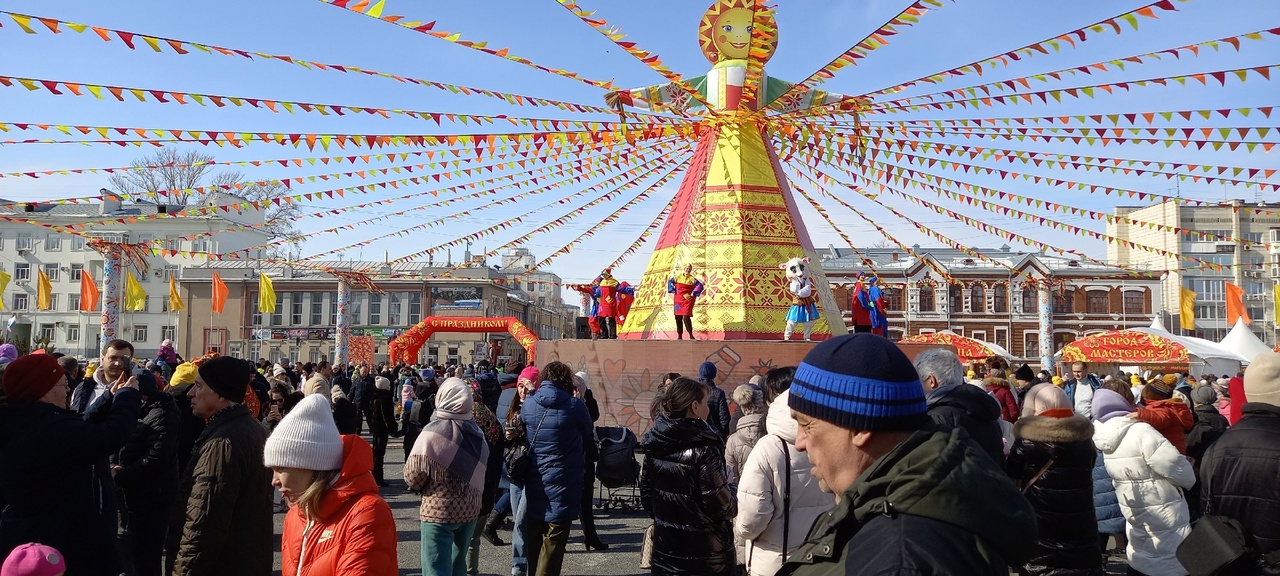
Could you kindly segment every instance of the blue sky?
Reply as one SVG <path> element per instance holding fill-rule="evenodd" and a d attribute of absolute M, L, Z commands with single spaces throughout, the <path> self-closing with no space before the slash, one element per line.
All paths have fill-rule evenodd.
<path fill-rule="evenodd" d="M 78 0 L 6 0 L 0 9 L 190 41 L 361 67 L 421 78 L 588 104 L 602 103 L 600 90 L 310 0 L 199 3 L 138 0 L 125 3 Z M 285 100 L 464 113 L 541 117 L 609 119 L 564 113 L 551 108 L 513 107 L 488 98 L 464 97 L 375 77 L 306 70 L 286 63 L 211 55 L 126 50 L 118 40 L 106 44 L 90 33 L 28 34 L 0 15 L 0 75 Z M 854 67 L 845 68 L 822 88 L 853 95 L 868 92 L 1001 53 L 1142 6 L 1143 0 L 1077 0 L 1053 3 L 1006 0 L 960 0 L 930 14 Z M 443 2 L 387 0 L 385 12 L 425 21 L 542 64 L 628 87 L 658 84 L 663 79 L 550 0 Z M 256 109 L 97 100 L 0 87 L 0 121 L 236 131 L 371 133 L 468 133 L 477 128 L 396 117 L 292 115 Z M 1076 49 L 1028 60 L 981 77 L 963 77 L 907 90 L 906 96 L 1020 76 L 1280 26 L 1280 4 L 1272 0 L 1194 0 L 1120 35 L 1098 34 Z M 779 1 L 780 48 L 766 69 L 775 77 L 799 81 L 910 4 L 910 0 Z M 1009 106 L 882 117 L 887 119 L 1037 116 L 1280 105 L 1275 87 L 1252 75 L 1246 85 L 1230 81 L 1226 87 L 1153 87 L 1057 105 Z M 696 25 L 708 1 L 627 2 L 581 1 L 685 76 L 702 75 L 709 66 L 696 45 Z M 1131 67 L 1122 72 L 1070 77 L 1055 84 L 1032 84 L 1036 90 L 1280 63 L 1280 36 L 1231 50 Z M 548 267 L 570 281 L 590 280 L 622 251 L 654 217 L 677 187 L 675 182 Z M 948 139 L 944 142 L 1050 152 L 1278 169 L 1276 154 L 1197 151 L 1148 146 L 1107 146 Z M 465 235 L 579 189 L 562 188 L 522 203 L 464 216 L 407 238 L 391 239 L 345 253 L 348 259 L 394 258 Z M 67 145 L 0 146 L 0 172 L 125 165 L 151 148 Z M 23 200 L 92 195 L 107 182 L 103 176 L 0 179 L 0 197 Z M 478 199 L 441 211 L 424 211 L 309 241 L 302 254 L 314 254 L 487 203 Z M 1035 197 L 1105 211 L 1127 200 L 936 171 L 948 176 Z M 1171 180 L 1088 172 L 1055 172 L 1002 163 L 993 167 L 1164 194 L 1175 187 Z M 896 207 L 939 232 L 974 245 L 993 247 L 1005 242 L 906 202 L 882 196 Z M 630 199 L 624 194 L 554 232 L 533 238 L 526 246 L 543 258 Z M 1106 245 L 989 213 L 984 220 L 1008 230 L 1103 257 Z M 337 155 L 255 144 L 242 149 L 202 147 L 221 161 Z M 300 221 L 303 233 L 436 201 L 427 196 L 365 211 Z M 867 201 L 845 196 L 908 244 L 938 245 Z M 476 251 L 498 246 L 570 209 L 556 206 L 503 233 L 476 242 Z M 1211 184 L 1182 183 L 1182 196 L 1218 201 L 1226 197 L 1256 198 L 1256 194 Z M 823 203 L 845 233 L 856 239 L 871 239 L 874 229 L 828 199 Z M 812 209 L 801 209 L 816 246 L 843 243 Z M 337 172 L 320 167 L 303 169 L 243 169 L 250 180 Z M 1277 126 L 1276 118 L 1251 117 L 1245 120 L 1174 122 L 1174 126 Z M 405 194 L 404 188 L 309 205 L 307 211 Z M 638 280 L 651 249 L 645 247 L 617 271 L 617 276 Z M 353 179 L 296 188 L 301 192 L 367 183 Z M 9 132 L 0 138 L 60 138 L 56 132 Z M 1056 215 L 1065 222 L 1102 231 L 1101 222 Z M 980 217 L 980 209 L 965 207 L 962 212 Z"/>

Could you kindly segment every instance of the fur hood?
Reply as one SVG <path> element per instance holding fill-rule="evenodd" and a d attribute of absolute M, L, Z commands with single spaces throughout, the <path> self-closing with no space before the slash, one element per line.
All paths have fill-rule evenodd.
<path fill-rule="evenodd" d="M 1027 416 L 1018 420 L 1013 427 L 1013 433 L 1015 437 L 1032 441 L 1061 443 L 1072 442 L 1091 441 L 1094 433 L 1093 424 L 1088 419 L 1081 416 L 1073 416 L 1066 418 L 1060 418 L 1045 416 Z"/>

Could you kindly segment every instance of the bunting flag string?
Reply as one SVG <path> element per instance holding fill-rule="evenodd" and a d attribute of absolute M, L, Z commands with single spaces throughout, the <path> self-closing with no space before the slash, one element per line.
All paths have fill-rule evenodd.
<path fill-rule="evenodd" d="M 967 140 L 976 139 L 991 140 L 1047 142 L 1067 142 L 1078 144 L 1100 145 L 1104 147 L 1111 145 L 1158 145 L 1163 144 L 1165 148 L 1173 148 L 1176 144 L 1185 149 L 1191 147 L 1202 151 L 1207 147 L 1215 151 L 1221 151 L 1224 147 L 1233 152 L 1243 147 L 1246 151 L 1251 153 L 1260 148 L 1265 152 L 1269 152 L 1277 146 L 1278 142 L 1248 141 L 1206 140 L 1190 138 L 1116 137 L 1108 135 L 1048 135 L 1034 132 L 1030 129 L 1017 129 L 1013 131 L 958 131 L 946 129 L 919 129 L 897 128 L 896 133 L 918 139 L 930 136 L 942 136 L 961 137 Z M 852 148 L 854 139 L 861 139 L 864 135 L 849 133 L 828 135 L 844 141 L 846 146 Z M 879 134 L 885 132 L 880 127 L 865 128 L 865 132 Z M 805 142 L 812 146 L 814 141 L 810 140 Z M 870 139 L 879 138 L 871 135 Z"/>
<path fill-rule="evenodd" d="M 950 275 L 948 271 L 937 264 L 930 258 L 924 257 L 912 248 L 896 238 L 877 222 L 869 217 L 864 213 L 826 189 L 824 185 L 812 176 L 792 165 L 793 172 L 809 181 L 825 196 L 834 200 L 845 208 L 851 211 L 866 223 L 873 227 L 888 240 L 900 248 L 908 255 L 923 263 L 940 276 L 949 284 L 959 284 L 960 282 Z"/>
<path fill-rule="evenodd" d="M 526 105 L 558 108 L 562 111 L 580 113 L 617 114 L 615 110 L 605 107 L 577 103 L 439 82 L 362 68 L 355 66 L 316 62 L 285 55 L 264 53 L 181 40 L 76 23 L 50 18 L 0 10 L 0 14 L 7 14 L 26 34 L 37 34 L 38 28 L 31 25 L 33 20 L 42 24 L 54 34 L 60 34 L 63 27 L 80 34 L 89 29 L 105 42 L 111 43 L 113 38 L 120 40 L 129 50 L 136 50 L 135 40 L 140 39 L 156 53 L 164 52 L 164 46 L 168 46 L 176 55 L 187 55 L 193 49 L 209 54 L 215 54 L 253 60 L 255 56 L 265 60 L 273 60 L 296 65 L 307 70 L 359 74 L 390 79 L 405 84 L 411 84 L 464 95 L 478 94 L 487 97 L 500 100 L 512 105 Z M 652 115 L 648 113 L 627 111 L 628 115 L 639 117 Z"/>
<path fill-rule="evenodd" d="M 231 253 L 208 254 L 204 257 L 215 256 L 219 259 L 232 258 L 247 258 L 256 250 L 280 246 L 324 234 L 356 229 L 361 226 L 414 212 L 447 206 L 460 201 L 498 194 L 502 190 L 532 183 L 541 186 L 533 191 L 526 191 L 498 201 L 492 205 L 501 205 L 545 192 L 576 179 L 572 176 L 545 184 L 540 183 L 538 177 L 534 176 L 502 186 L 490 187 L 492 183 L 514 179 L 515 173 L 477 182 L 469 182 L 430 192 L 434 197 L 443 192 L 483 188 L 478 192 L 379 216 L 357 222 L 321 230 L 279 238 L 270 242 L 253 246 Z M 297 220 L 327 216 L 395 202 L 401 200 L 421 197 L 423 192 L 415 191 L 403 196 L 340 208 L 322 210 L 318 212 L 297 216 Z M 585 178 L 593 177 L 602 169 L 583 170 L 595 157 L 576 157 L 572 160 L 547 168 L 549 175 L 564 176 L 577 171 Z M 609 153 L 605 161 L 609 168 L 617 169 L 619 160 L 633 154 L 640 155 L 648 150 L 641 149 L 637 151 Z M 213 235 L 242 229 L 261 228 L 263 225 L 249 224 L 189 235 L 190 238 Z M 425 229 L 450 217 L 446 217 L 387 235 L 400 235 L 416 229 Z M 308 257 L 302 260 L 315 259 L 353 247 L 365 245 L 369 241 Z M 152 251 L 162 254 L 178 255 L 174 250 L 159 248 Z M 164 239 L 151 242 L 158 245 L 168 241 Z M 644 156 L 637 161 L 648 161 Z M 566 165 L 572 165 L 568 169 L 560 168 Z M 471 211 L 485 209 L 481 207 Z"/>
<path fill-rule="evenodd" d="M 953 99 L 921 103 L 897 104 L 874 104 L 867 110 L 866 114 L 885 113 L 916 112 L 927 110 L 977 109 L 998 104 L 1015 106 L 1024 103 L 1033 105 L 1037 103 L 1048 104 L 1050 99 L 1060 104 L 1065 97 L 1075 99 L 1086 97 L 1093 99 L 1098 92 L 1111 94 L 1117 91 L 1129 92 L 1134 88 L 1153 86 L 1166 87 L 1173 83 L 1183 86 L 1195 81 L 1204 86 L 1211 86 L 1210 81 L 1215 81 L 1224 88 L 1230 78 L 1236 78 L 1241 84 L 1246 83 L 1251 72 L 1265 81 L 1271 78 L 1272 69 L 1280 65 L 1259 66 L 1154 78 L 1030 92 L 1014 92 L 1006 94 L 976 96 L 968 98 L 958 97 Z"/>
<path fill-rule="evenodd" d="M 835 222 L 825 208 L 810 196 L 804 189 L 799 186 L 788 175 L 788 181 L 789 187 L 799 193 L 841 238 L 860 260 L 874 275 L 879 276 L 879 272 L 876 268 L 873 261 L 865 256 L 856 246 L 851 239 Z"/>
<path fill-rule="evenodd" d="M 1111 158 L 1103 158 L 1055 153 L 947 144 L 934 141 L 906 140 L 890 140 L 882 139 L 878 143 L 884 146 L 902 151 L 909 149 L 917 152 L 941 154 L 950 157 L 966 157 L 970 160 L 1018 162 L 1053 169 L 1067 168 L 1105 172 L 1115 175 L 1162 176 L 1170 180 L 1175 179 L 1197 183 L 1221 183 L 1250 188 L 1256 187 L 1268 191 L 1280 191 L 1280 184 L 1221 176 L 1229 173 L 1233 176 L 1245 176 L 1249 178 L 1270 178 L 1276 174 L 1276 169 L 1236 167 Z M 1169 170 L 1184 170 L 1177 173 Z"/>
<path fill-rule="evenodd" d="M 792 93 L 801 90 L 808 90 L 834 76 L 835 72 L 847 66 L 857 65 L 857 61 L 865 58 L 873 51 L 890 43 L 890 38 L 898 34 L 900 29 L 912 26 L 931 9 L 943 8 L 942 0 L 917 0 L 879 28 L 868 35 L 848 50 L 836 57 L 803 80 L 788 88 L 775 102 L 785 102 Z"/>
<path fill-rule="evenodd" d="M 655 168 L 647 173 L 586 204 L 559 217 L 515 239 L 486 252 L 480 257 L 483 261 L 498 254 L 503 250 L 521 245 L 536 235 L 549 231 L 582 214 L 591 207 L 620 195 L 625 190 L 636 186 L 641 179 L 657 172 L 659 168 Z M 664 163 L 663 168 L 670 166 L 666 173 L 651 186 L 642 190 L 620 208 L 604 218 L 587 231 L 583 236 L 592 234 L 601 227 L 613 222 L 617 217 L 637 203 L 648 199 L 650 191 L 655 189 L 666 183 L 671 177 L 680 173 L 692 162 L 693 154 L 688 154 L 685 159 L 677 163 L 671 161 Z M 568 252 L 573 243 L 553 254 L 558 256 Z M 447 276 L 462 266 L 457 266 L 443 274 Z"/>
<path fill-rule="evenodd" d="M 747 0 L 752 14 L 752 23 L 741 98 L 739 99 L 738 108 L 739 112 L 749 112 L 760 107 L 756 100 L 765 63 L 771 57 L 776 45 L 777 31 L 775 6 L 764 4 L 764 0 Z"/>
<path fill-rule="evenodd" d="M 327 4 L 354 12 L 465 47 L 530 67 L 545 72 L 567 78 L 606 90 L 616 90 L 611 81 L 600 81 L 584 78 L 575 72 L 551 68 L 539 65 L 527 59 L 510 54 L 509 48 L 491 49 L 486 41 L 475 42 L 461 39 L 461 34 L 435 29 L 436 22 L 406 21 L 406 17 L 397 15 L 382 16 L 385 0 L 372 1 L 368 0 L 318 0 Z"/>
<path fill-rule="evenodd" d="M 76 96 L 92 96 L 99 100 L 104 100 L 103 91 L 121 102 L 126 101 L 126 92 L 140 102 L 187 105 L 189 101 L 204 107 L 207 102 L 221 109 L 229 103 L 236 107 L 248 106 L 277 113 L 283 111 L 293 115 L 298 111 L 326 116 L 333 114 L 344 117 L 347 113 L 377 116 L 389 119 L 392 115 L 405 116 L 442 125 L 442 120 L 464 124 L 473 123 L 478 125 L 491 124 L 503 121 L 537 130 L 551 130 L 560 125 L 586 128 L 591 125 L 616 125 L 611 122 L 588 121 L 567 119 L 514 117 L 505 115 L 480 115 L 381 108 L 341 104 L 319 103 L 185 92 L 144 88 L 89 84 L 55 80 L 7 76 L 0 76 L 0 86 L 13 87 L 18 84 L 30 91 L 43 90 L 54 96 L 69 94 Z"/>
<path fill-rule="evenodd" d="M 551 253 L 545 258 L 537 263 L 529 270 L 520 275 L 523 276 L 534 270 L 547 265 L 557 257 L 568 254 L 576 246 L 583 241 L 593 236 L 600 230 L 616 221 L 618 217 L 640 203 L 650 198 L 652 193 L 668 183 L 674 176 L 679 174 L 691 163 L 692 155 L 686 160 L 673 168 L 643 191 L 628 201 L 612 213 L 594 224 L 572 241 Z"/>
<path fill-rule="evenodd" d="M 980 92 L 987 96 L 991 96 L 993 91 L 1013 91 L 1020 87 L 1030 89 L 1032 81 L 1043 82 L 1060 81 L 1067 77 L 1073 77 L 1079 74 L 1092 75 L 1096 72 L 1123 71 L 1127 65 L 1135 64 L 1139 65 L 1148 63 L 1148 60 L 1162 60 L 1162 55 L 1171 55 L 1178 60 L 1184 51 L 1197 57 L 1202 49 L 1219 49 L 1223 44 L 1232 46 L 1240 52 L 1243 40 L 1263 41 L 1264 35 L 1280 35 L 1280 28 L 1272 28 L 1174 48 L 1140 54 L 1010 79 L 972 86 L 930 93 L 878 103 L 874 107 L 892 107 L 925 102 L 935 102 L 939 98 L 955 99 L 964 97 L 977 98 Z"/>
<path fill-rule="evenodd" d="M 1005 133 L 1022 135 L 1029 134 L 1077 135 L 1116 139 L 1134 136 L 1140 137 L 1145 136 L 1175 138 L 1174 142 L 1189 140 L 1195 136 L 1207 138 L 1217 135 L 1225 141 L 1248 138 L 1251 133 L 1257 138 L 1264 139 L 1270 136 L 1273 130 L 1280 136 L 1280 128 L 1265 126 L 1197 127 L 1150 127 L 1146 128 L 1132 127 L 1125 128 L 1081 127 L 1007 127 L 985 126 L 983 127 L 960 127 L 926 128 L 940 131 L 946 134 L 956 135 Z M 907 131 L 911 127 L 899 126 L 874 126 L 866 130 L 882 133 Z"/>
<path fill-rule="evenodd" d="M 391 263 L 404 262 L 445 249 L 465 243 L 470 242 L 508 228 L 512 228 L 515 224 L 523 222 L 525 218 L 550 207 L 570 203 L 570 198 L 564 198 L 531 210 L 508 220 L 448 242 L 393 259 Z M 584 211 L 594 205 L 612 198 L 625 189 L 674 161 L 655 159 L 649 169 L 637 175 L 638 167 L 623 174 L 592 186 L 574 194 L 573 198 L 580 197 L 586 194 L 614 184 L 619 178 L 631 178 L 627 182 L 564 216 L 552 221 L 556 225 Z M 672 154 L 689 150 L 687 145 L 679 149 L 663 155 L 663 159 Z"/>
<path fill-rule="evenodd" d="M 572 0 L 555 0 L 564 8 L 619 47 L 689 95 L 692 99 L 701 104 L 708 113 L 715 115 L 715 108 L 708 103 L 693 86 L 689 85 L 682 75 L 673 71 L 663 63 L 659 56 L 640 47 L 636 43 L 623 40 L 626 36 L 618 26 L 609 24 L 606 20 L 596 17 L 595 13 L 582 8 Z M 676 110 L 680 115 L 685 115 L 683 111 Z"/>
<path fill-rule="evenodd" d="M 390 233 L 381 235 L 349 245 L 323 252 L 303 258 L 305 260 L 314 260 L 350 249 L 369 245 L 376 241 L 392 237 L 401 237 L 413 231 L 428 229 L 436 225 L 466 216 L 473 215 L 477 212 L 504 205 L 548 192 L 563 184 L 577 183 L 603 175 L 592 172 L 575 176 L 569 175 L 563 179 L 542 184 L 537 183 L 537 178 L 531 179 L 540 187 L 476 207 L 465 209 L 460 212 L 439 217 L 432 220 Z M 636 170 L 646 163 L 658 160 L 675 151 L 653 158 L 626 159 L 627 171 Z M 500 190 L 514 186 L 518 187 L 529 181 L 527 180 L 497 188 L 486 189 L 461 199 L 476 198 L 495 194 Z M 590 188 L 573 194 L 562 199 L 558 203 L 582 196 L 590 192 Z M 460 199 L 436 203 L 423 208 L 432 208 L 447 205 Z M 622 169 L 621 161 L 609 167 L 613 169 Z"/>
<path fill-rule="evenodd" d="M 863 119 L 859 122 L 863 125 L 906 125 L 947 126 L 1022 126 L 1046 124 L 1050 125 L 1059 124 L 1066 126 L 1072 123 L 1085 124 L 1108 124 L 1114 127 L 1124 125 L 1136 127 L 1140 124 L 1154 126 L 1157 116 L 1167 122 L 1173 122 L 1175 117 L 1190 122 L 1195 116 L 1207 121 L 1216 116 L 1222 119 L 1236 119 L 1249 118 L 1251 114 L 1257 113 L 1269 119 L 1274 107 L 1265 106 L 1253 108 L 1238 108 L 1205 110 L 1155 111 L 1078 115 L 1023 117 L 926 119 L 886 120 Z M 817 126 L 853 126 L 854 122 L 833 120 L 815 124 Z M 802 123 L 792 119 L 791 124 Z M 803 124 L 812 127 L 809 123 Z"/>
<path fill-rule="evenodd" d="M 676 199 L 675 194 L 673 197 L 633 242 L 616 258 L 605 268 L 617 268 L 629 257 L 640 249 L 651 235 L 660 228 L 670 214 Z"/>
<path fill-rule="evenodd" d="M 609 128 L 604 125 L 613 123 L 598 123 L 598 130 L 455 134 L 373 134 L 241 132 L 92 126 L 68 126 L 21 123 L 0 123 L 0 131 L 7 132 L 11 126 L 20 130 L 36 130 L 49 128 L 73 130 L 86 135 L 92 131 L 105 138 L 111 133 L 139 136 L 143 138 L 160 137 L 155 143 L 190 142 L 204 145 L 228 143 L 238 148 L 252 142 L 270 143 L 297 148 L 304 146 L 311 151 L 318 145 L 327 151 L 331 145 L 345 150 L 348 145 L 373 149 L 384 147 L 401 147 L 470 146 L 478 156 L 504 142 L 540 149 L 550 146 L 569 146 L 603 142 L 621 145 L 671 136 L 697 137 L 704 126 L 700 123 L 679 125 Z M 106 140 L 57 141 L 47 140 L 18 141 L 6 140 L 0 144 L 43 143 L 103 143 L 124 145 L 133 141 Z"/>
<path fill-rule="evenodd" d="M 1037 42 L 988 58 L 866 94 L 869 97 L 897 93 L 920 83 L 939 84 L 951 78 L 972 74 L 983 75 L 985 70 L 993 70 L 999 66 L 1008 67 L 1011 63 L 1030 59 L 1039 54 L 1049 55 L 1051 48 L 1053 53 L 1061 53 L 1063 43 L 1075 47 L 1100 33 L 1112 31 L 1119 36 L 1122 32 L 1121 22 L 1129 24 L 1135 31 L 1139 29 L 1139 17 L 1158 19 L 1159 15 L 1155 11 L 1178 11 L 1172 0 L 1158 0 L 1128 12 Z M 1177 0 L 1183 2 L 1190 0 Z"/>

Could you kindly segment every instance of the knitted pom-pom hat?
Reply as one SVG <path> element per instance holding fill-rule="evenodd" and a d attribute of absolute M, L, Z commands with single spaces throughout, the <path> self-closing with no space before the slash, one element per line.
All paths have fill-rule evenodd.
<path fill-rule="evenodd" d="M 873 334 L 859 333 L 829 339 L 814 347 L 797 369 L 790 390 L 788 406 L 797 412 L 853 430 L 878 431 L 908 431 L 918 429 L 927 421 L 925 396 L 913 364 L 897 346 L 885 338 Z"/>

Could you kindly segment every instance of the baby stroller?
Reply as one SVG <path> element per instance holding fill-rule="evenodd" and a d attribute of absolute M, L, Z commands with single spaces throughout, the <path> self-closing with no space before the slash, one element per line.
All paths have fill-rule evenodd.
<path fill-rule="evenodd" d="M 640 472 L 640 465 L 636 458 L 637 437 L 630 429 L 620 426 L 604 426 L 595 428 L 599 442 L 599 457 L 596 468 L 596 476 L 600 484 L 597 496 L 599 509 L 608 510 L 611 506 L 624 511 L 632 511 L 640 508 L 638 484 Z"/>

